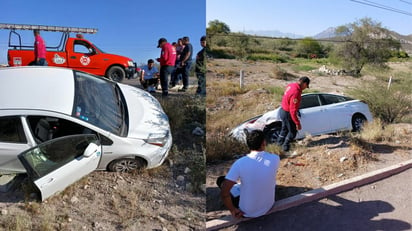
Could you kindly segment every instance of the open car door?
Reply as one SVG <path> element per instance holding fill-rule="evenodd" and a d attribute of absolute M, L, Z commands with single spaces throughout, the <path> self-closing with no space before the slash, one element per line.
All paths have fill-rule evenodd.
<path fill-rule="evenodd" d="M 85 135 L 77 135 L 62 137 L 45 142 L 18 155 L 18 157 L 27 171 L 28 175 L 40 192 L 42 201 L 55 194 L 63 190 L 70 185 L 95 170 L 100 162 L 102 151 L 99 139 L 96 135 L 90 134 Z"/>

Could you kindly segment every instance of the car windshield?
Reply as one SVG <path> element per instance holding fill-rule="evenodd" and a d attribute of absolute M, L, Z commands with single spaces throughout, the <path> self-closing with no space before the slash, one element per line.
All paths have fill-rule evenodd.
<path fill-rule="evenodd" d="M 75 77 L 75 96 L 72 116 L 88 122 L 100 128 L 119 136 L 127 136 L 128 122 L 127 110 L 124 98 L 119 87 L 118 87 L 116 83 L 78 71 L 74 71 Z"/>
<path fill-rule="evenodd" d="M 107 53 L 105 52 L 98 47 L 95 45 L 97 44 L 93 44 L 96 49 L 101 53 Z"/>

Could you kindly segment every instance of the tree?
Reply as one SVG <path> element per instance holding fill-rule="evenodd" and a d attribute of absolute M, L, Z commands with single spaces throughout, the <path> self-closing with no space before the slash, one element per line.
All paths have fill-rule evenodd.
<path fill-rule="evenodd" d="M 228 25 L 223 22 L 222 22 L 218 20 L 213 20 L 208 23 L 208 27 L 207 27 L 206 31 L 208 35 L 222 34 L 226 34 L 230 33 L 230 29 Z"/>
<path fill-rule="evenodd" d="M 217 42 L 213 39 L 216 35 L 223 34 L 228 34 L 230 33 L 230 29 L 228 25 L 218 20 L 213 20 L 208 23 L 208 27 L 206 28 L 206 32 L 208 40 L 208 45 L 211 49 L 214 44 L 215 46 L 214 42 Z"/>
<path fill-rule="evenodd" d="M 309 38 L 305 38 L 299 41 L 297 45 L 296 50 L 299 56 L 307 58 L 315 57 L 319 57 L 323 55 L 323 49 L 321 44 L 317 41 L 313 39 L 308 37 Z"/>
<path fill-rule="evenodd" d="M 400 43 L 396 41 L 389 35 L 389 30 L 382 28 L 380 23 L 374 21 L 370 18 L 363 18 L 351 24 L 338 27 L 335 32 L 337 34 L 342 36 L 344 42 L 336 50 L 335 57 L 340 62 L 344 69 L 356 75 L 360 75 L 362 68 L 367 64 L 375 65 L 381 67 L 385 66 L 385 64 L 391 56 L 392 50 L 400 50 Z"/>

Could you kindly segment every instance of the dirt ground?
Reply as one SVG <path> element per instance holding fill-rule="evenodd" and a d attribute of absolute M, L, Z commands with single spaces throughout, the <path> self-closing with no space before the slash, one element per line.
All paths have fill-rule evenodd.
<path fill-rule="evenodd" d="M 350 133 L 332 134 L 306 138 L 296 143 L 294 148 L 296 156 L 288 158 L 281 156 L 281 162 L 277 177 L 277 183 L 276 200 L 284 198 L 360 175 L 364 173 L 392 165 L 412 158 L 412 146 L 411 142 L 412 132 L 412 124 L 403 123 L 393 125 L 395 135 L 390 141 L 362 144 L 368 146 L 370 151 L 360 151 L 353 147 Z M 236 60 L 226 60 L 216 59 L 211 61 L 211 68 L 209 68 L 208 83 L 218 84 L 221 80 L 239 82 L 239 71 L 243 70 L 245 74 L 244 84 L 261 84 L 263 88 L 270 85 L 277 86 L 285 86 L 299 77 L 305 75 L 311 78 L 310 88 L 321 92 L 343 94 L 346 89 L 356 86 L 363 81 L 373 80 L 374 76 L 365 76 L 358 78 L 347 76 L 332 76 L 301 71 L 297 72 L 292 69 L 290 64 L 276 64 L 268 62 L 244 62 Z M 207 220 L 215 219 L 225 213 L 225 209 L 219 197 L 219 190 L 216 186 L 215 181 L 218 176 L 225 175 L 231 165 L 236 160 L 232 160 L 214 164 L 207 164 L 207 187 Z M 225 96 L 226 99 L 218 99 L 219 103 L 208 107 L 213 108 L 213 112 L 220 110 L 228 110 L 233 107 L 233 103 L 242 99 L 242 95 L 232 97 Z M 404 71 L 410 71 L 409 63 L 391 63 L 391 68 Z M 287 80 L 274 78 L 274 70 L 280 68 L 288 73 Z M 273 103 L 269 102 L 267 108 L 262 110 L 269 110 L 273 107 Z M 256 115 L 263 113 L 258 111 Z M 253 94 L 249 92 L 244 95 Z M 208 136 L 214 134 L 208 133 Z"/>
<path fill-rule="evenodd" d="M 202 160 L 202 147 L 205 137 L 192 135 L 192 131 L 172 131 L 174 141 L 172 149 L 163 165 L 157 168 L 134 173 L 117 173 L 102 171 L 96 171 L 82 179 L 59 194 L 48 199 L 44 203 L 39 202 L 36 195 L 25 180 L 19 182 L 14 189 L 8 192 L 0 192 L 0 230 L 37 230 L 41 231 L 62 230 L 94 230 L 98 231 L 115 230 L 203 230 L 205 226 L 205 190 L 203 186 L 197 191 L 191 183 L 196 170 L 192 164 L 195 161 Z M 171 91 L 170 97 L 194 97 L 196 88 L 192 87 L 185 93 L 178 93 L 176 89 Z M 125 80 L 129 84 L 139 86 L 136 80 Z M 198 167 L 204 166 L 203 162 L 199 162 Z M 160 92 L 155 95 L 161 100 Z"/>

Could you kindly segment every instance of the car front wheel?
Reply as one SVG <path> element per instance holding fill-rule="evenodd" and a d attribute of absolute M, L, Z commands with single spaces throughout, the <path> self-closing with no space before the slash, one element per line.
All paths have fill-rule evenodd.
<path fill-rule="evenodd" d="M 359 114 L 355 114 L 352 119 L 352 131 L 357 132 L 359 132 L 362 128 L 364 124 L 367 120 L 366 119 L 363 115 Z"/>
<path fill-rule="evenodd" d="M 264 131 L 266 138 L 267 143 L 276 143 L 278 137 L 280 133 L 282 125 L 281 122 L 275 122 L 266 126 L 263 131 Z"/>
<path fill-rule="evenodd" d="M 121 158 L 123 159 L 118 159 L 111 162 L 108 167 L 109 171 L 116 172 L 130 172 L 132 171 L 141 169 L 145 167 L 146 165 L 144 160 L 137 158 L 138 159 L 126 158 Z"/>

